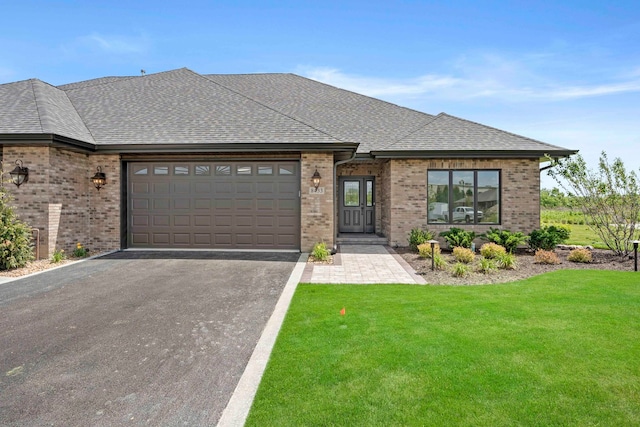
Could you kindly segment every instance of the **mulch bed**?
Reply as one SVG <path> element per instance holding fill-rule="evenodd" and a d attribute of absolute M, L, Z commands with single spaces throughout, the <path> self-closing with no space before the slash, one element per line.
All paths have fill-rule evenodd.
<path fill-rule="evenodd" d="M 454 277 L 451 271 L 431 271 L 431 260 L 421 258 L 407 248 L 396 248 L 395 250 L 418 274 L 423 276 L 428 284 L 440 284 L 463 285 L 504 283 L 523 279 L 559 269 L 586 269 L 634 271 L 634 261 L 632 257 L 621 258 L 608 250 L 592 249 L 593 262 L 589 263 L 577 263 L 566 260 L 571 250 L 559 249 L 555 251 L 561 263 L 556 265 L 539 264 L 534 262 L 534 253 L 527 251 L 522 251 L 517 254 L 517 268 L 513 270 L 507 270 L 499 269 L 487 274 L 476 272 L 475 267 L 481 255 L 476 254 L 476 259 L 469 275 L 465 277 Z M 449 266 L 454 265 L 453 257 L 443 249 L 442 253 Z"/>

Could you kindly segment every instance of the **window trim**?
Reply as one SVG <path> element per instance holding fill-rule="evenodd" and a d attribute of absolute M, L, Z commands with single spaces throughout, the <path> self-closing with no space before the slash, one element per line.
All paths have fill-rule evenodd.
<path fill-rule="evenodd" d="M 451 201 L 454 197 L 454 188 L 453 177 L 456 172 L 473 172 L 473 206 L 474 212 L 478 212 L 478 172 L 497 172 L 498 178 L 498 222 L 480 222 L 474 213 L 474 221 L 469 223 L 462 223 L 464 225 L 502 225 L 502 169 L 427 169 L 427 224 L 432 225 L 459 225 L 460 223 L 453 221 L 453 212 L 455 208 L 454 203 L 448 202 L 448 215 L 449 221 L 433 221 L 429 219 L 429 172 L 448 172 L 448 200 Z"/>

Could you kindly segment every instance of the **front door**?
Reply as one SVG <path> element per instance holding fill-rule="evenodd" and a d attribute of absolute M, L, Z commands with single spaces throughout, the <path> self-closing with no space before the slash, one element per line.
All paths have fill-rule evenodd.
<path fill-rule="evenodd" d="M 339 212 L 339 232 L 344 233 L 375 233 L 375 211 L 374 186 L 375 182 L 373 176 L 359 177 L 348 176 L 339 178 L 340 191 Z"/>

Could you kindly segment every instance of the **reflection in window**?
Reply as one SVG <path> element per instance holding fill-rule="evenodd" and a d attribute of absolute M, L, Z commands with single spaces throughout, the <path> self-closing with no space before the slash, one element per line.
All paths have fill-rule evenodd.
<path fill-rule="evenodd" d="M 428 171 L 428 186 L 427 190 L 428 198 L 428 223 L 449 223 L 449 171 Z"/>
<path fill-rule="evenodd" d="M 343 190 L 344 196 L 344 206 L 349 207 L 360 206 L 360 181 L 344 181 L 343 186 L 344 192 Z"/>
<path fill-rule="evenodd" d="M 169 167 L 167 166 L 154 166 L 154 175 L 168 175 L 169 173 Z"/>
<path fill-rule="evenodd" d="M 263 166 L 258 166 L 258 174 L 261 175 L 272 175 L 273 173 L 273 167 L 270 165 L 267 165 Z"/>
<path fill-rule="evenodd" d="M 215 170 L 215 174 L 218 175 L 231 175 L 231 166 L 229 165 L 216 165 Z"/>
<path fill-rule="evenodd" d="M 366 184 L 366 206 L 369 207 L 373 206 L 373 181 L 367 179 Z"/>
<path fill-rule="evenodd" d="M 252 167 L 248 165 L 239 165 L 236 167 L 236 171 L 237 175 L 251 175 L 252 173 Z"/>
<path fill-rule="evenodd" d="M 195 168 L 195 175 L 210 175 L 210 166 L 208 165 L 196 165 Z"/>
<path fill-rule="evenodd" d="M 145 166 L 134 166 L 134 174 L 137 175 L 147 175 L 148 173 L 148 168 Z"/>
<path fill-rule="evenodd" d="M 279 168 L 279 175 L 293 175 L 295 171 L 295 166 L 291 165 L 280 165 Z"/>
<path fill-rule="evenodd" d="M 174 175 L 188 175 L 189 173 L 189 167 L 187 166 L 174 166 Z"/>
<path fill-rule="evenodd" d="M 479 220 L 480 223 L 500 223 L 500 212 L 499 171 L 477 171 L 477 178 L 478 183 L 477 188 L 477 201 L 478 209 L 484 213 Z"/>
<path fill-rule="evenodd" d="M 444 223 L 450 224 L 459 223 L 469 223 L 500 224 L 500 172 L 496 170 L 458 170 L 456 171 L 427 171 L 428 224 Z"/>

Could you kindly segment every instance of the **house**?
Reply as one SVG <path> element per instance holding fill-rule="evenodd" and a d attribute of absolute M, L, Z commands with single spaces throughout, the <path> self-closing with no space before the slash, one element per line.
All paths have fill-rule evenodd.
<path fill-rule="evenodd" d="M 201 75 L 185 68 L 171 71 L 134 77 L 108 77 L 58 86 L 33 79 L 0 85 L 0 141 L 5 174 L 18 163 L 28 169 L 28 181 L 19 186 L 8 184 L 20 217 L 39 230 L 42 257 L 59 248 L 70 250 L 80 241 L 94 252 L 125 248 L 171 248 L 307 250 L 320 240 L 334 246 L 337 236 L 347 233 L 376 233 L 390 245 L 406 246 L 408 233 L 413 227 L 425 227 L 438 232 L 459 224 L 480 233 L 493 226 L 527 233 L 539 226 L 540 162 L 547 156 L 561 158 L 577 152 L 444 114 L 430 115 L 291 74 Z M 100 172 L 107 182 L 97 189 L 90 179 Z M 437 203 L 440 215 L 428 215 L 429 206 Z M 467 217 L 454 216 L 457 207 L 466 207 Z"/>

